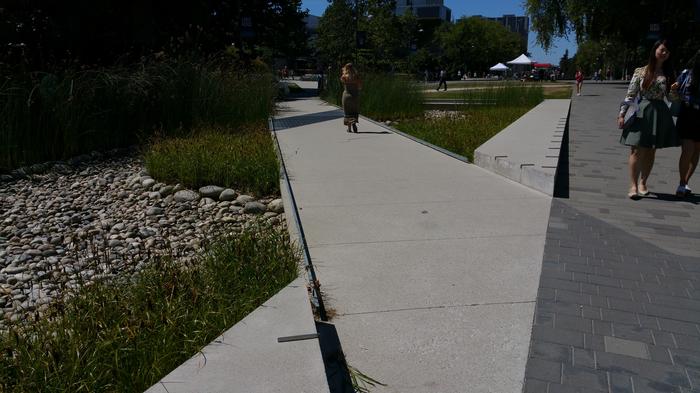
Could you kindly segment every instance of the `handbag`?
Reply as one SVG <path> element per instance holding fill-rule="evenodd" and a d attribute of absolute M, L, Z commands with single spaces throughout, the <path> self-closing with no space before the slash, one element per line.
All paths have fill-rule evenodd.
<path fill-rule="evenodd" d="M 630 103 L 625 114 L 624 119 L 623 129 L 627 129 L 633 124 L 639 113 L 638 97 Z"/>

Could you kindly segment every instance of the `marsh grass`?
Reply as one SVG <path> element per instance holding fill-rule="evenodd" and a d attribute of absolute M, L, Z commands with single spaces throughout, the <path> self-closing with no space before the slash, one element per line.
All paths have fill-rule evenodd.
<path fill-rule="evenodd" d="M 488 88 L 482 88 L 462 90 L 455 95 L 459 98 L 471 103 L 485 103 L 500 107 L 506 107 L 529 106 L 542 102 L 544 94 L 543 87 L 537 84 L 524 84 L 500 83 Z"/>
<path fill-rule="evenodd" d="M 141 64 L 137 66 L 65 73 L 61 74 L 39 73 L 7 76 L 0 80 L 0 171 L 39 162 L 63 159 L 87 152 L 131 145 L 146 139 L 155 132 L 170 135 L 180 135 L 199 125 L 220 125 L 233 126 L 266 119 L 271 112 L 276 91 L 271 74 L 245 72 L 214 62 L 198 62 L 190 60 L 168 60 Z"/>
<path fill-rule="evenodd" d="M 267 195 L 279 192 L 279 168 L 272 139 L 264 124 L 243 126 L 233 129 L 222 127 L 203 127 L 198 129 L 191 135 L 182 137 L 156 138 L 149 146 L 144 155 L 145 164 L 150 174 L 159 181 L 172 184 L 179 183 L 192 189 L 212 184 L 247 191 L 259 196 Z"/>
<path fill-rule="evenodd" d="M 169 259 L 156 259 L 137 275 L 112 282 L 101 282 L 83 287 L 67 300 L 52 307 L 48 316 L 32 323 L 11 325 L 8 332 L 0 333 L 0 391 L 13 392 L 140 392 L 152 385 L 297 277 L 299 253 L 282 230 L 254 228 L 237 235 L 226 235 L 216 240 L 200 260 L 184 265 Z"/>
<path fill-rule="evenodd" d="M 420 86 L 412 82 L 410 78 L 403 76 L 395 76 L 370 73 L 362 77 L 363 83 L 360 92 L 360 114 L 370 117 L 376 120 L 399 119 L 414 117 L 422 114 L 424 98 Z M 336 72 L 331 72 L 326 83 L 326 88 L 322 94 L 322 98 L 335 105 L 341 106 L 343 87 Z"/>
<path fill-rule="evenodd" d="M 489 106 L 471 107 L 464 112 L 464 117 L 460 119 L 444 118 L 432 120 L 421 118 L 404 121 L 395 126 L 400 130 L 421 139 L 466 157 L 472 162 L 474 150 L 486 141 L 530 110 L 535 104 L 524 106 L 502 107 Z"/>

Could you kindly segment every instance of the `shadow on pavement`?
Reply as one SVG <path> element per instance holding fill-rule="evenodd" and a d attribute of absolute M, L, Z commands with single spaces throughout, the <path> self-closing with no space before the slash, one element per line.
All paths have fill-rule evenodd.
<path fill-rule="evenodd" d="M 345 358 L 335 326 L 331 324 L 322 322 L 316 322 L 316 328 L 319 335 L 319 341 L 329 387 L 330 393 L 354 393 L 355 391 L 353 387 Z"/>
<path fill-rule="evenodd" d="M 336 109 L 310 114 L 305 114 L 297 116 L 293 116 L 274 119 L 274 123 L 275 131 L 279 131 L 290 128 L 294 128 L 327 121 L 335 119 L 339 119 L 343 117 L 342 112 Z"/>
<path fill-rule="evenodd" d="M 563 134 L 558 163 L 555 175 L 553 195 L 554 198 L 569 198 L 570 190 L 569 192 L 570 187 L 569 158 L 569 129 L 571 109 L 571 105 L 570 105 L 566 123 Z"/>
<path fill-rule="evenodd" d="M 652 192 L 649 194 L 657 197 L 651 199 L 656 199 L 661 201 L 672 202 L 683 202 L 690 203 L 696 205 L 700 204 L 700 195 L 694 194 L 690 196 L 684 197 L 679 197 L 674 194 L 660 193 Z"/>
<path fill-rule="evenodd" d="M 391 134 L 390 132 L 386 131 L 377 132 L 367 131 L 358 131 L 357 134 Z"/>

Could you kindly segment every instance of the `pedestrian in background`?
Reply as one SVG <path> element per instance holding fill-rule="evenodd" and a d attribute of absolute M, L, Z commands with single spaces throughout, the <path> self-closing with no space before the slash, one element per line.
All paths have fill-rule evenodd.
<path fill-rule="evenodd" d="M 682 142 L 682 151 L 679 161 L 679 166 L 680 182 L 675 194 L 680 197 L 690 196 L 692 192 L 688 185 L 690 179 L 697 167 L 700 156 L 700 50 L 698 50 L 688 63 L 686 69 L 681 73 L 676 86 L 679 90 L 681 102 L 681 106 L 676 125 L 680 137 Z"/>
<path fill-rule="evenodd" d="M 347 127 L 347 132 L 358 132 L 357 125 L 359 118 L 359 91 L 361 87 L 361 80 L 359 75 L 355 69 L 352 63 L 347 63 L 342 69 L 341 82 L 344 86 L 344 89 L 342 97 L 342 105 L 344 112 L 344 123 Z"/>
<path fill-rule="evenodd" d="M 447 89 L 447 85 L 446 81 L 447 75 L 446 71 L 443 69 L 442 68 L 439 74 L 439 84 L 436 90 L 439 91 L 441 86 L 445 85 L 444 86 L 444 91 L 448 90 Z"/>
<path fill-rule="evenodd" d="M 580 68 L 577 68 L 577 70 L 575 76 L 577 93 L 577 97 L 581 95 L 582 86 L 584 78 L 584 76 Z"/>
<path fill-rule="evenodd" d="M 677 91 L 678 85 L 673 83 L 674 79 L 670 59 L 671 53 L 666 40 L 659 40 L 652 46 L 647 66 L 635 69 L 625 99 L 621 105 L 618 120 L 618 127 L 624 130 L 619 142 L 631 147 L 628 163 L 631 184 L 628 194 L 628 198 L 635 199 L 649 194 L 647 181 L 653 167 L 656 149 L 661 148 L 680 146 L 680 140 L 676 131 L 671 112 L 664 99 L 671 101 L 678 101 Z M 629 123 L 625 125 L 625 116 L 629 108 L 635 105 L 638 95 L 641 99 L 637 112 Z"/>

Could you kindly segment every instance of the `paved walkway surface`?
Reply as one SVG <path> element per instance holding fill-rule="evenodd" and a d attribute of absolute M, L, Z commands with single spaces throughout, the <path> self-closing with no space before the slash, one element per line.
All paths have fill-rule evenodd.
<path fill-rule="evenodd" d="M 551 198 L 470 164 L 458 160 L 362 119 L 359 134 L 345 133 L 341 111 L 316 99 L 289 101 L 275 122 L 313 262 L 325 296 L 327 307 L 335 311 L 334 324 L 349 365 L 387 385 L 371 389 L 375 392 L 495 392 L 522 392 Z"/>
<path fill-rule="evenodd" d="M 626 85 L 584 83 L 583 97 L 574 97 L 570 121 L 570 199 L 554 199 L 549 223 L 529 359 L 527 367 L 525 393 L 579 392 L 700 392 L 700 209 L 698 196 L 680 202 L 673 196 L 678 179 L 677 170 L 678 148 L 659 150 L 649 185 L 652 195 L 640 201 L 632 201 L 625 198 L 628 187 L 626 164 L 629 149 L 617 143 L 620 133 L 614 125 L 618 104 L 624 96 Z M 699 176 L 690 183 L 700 190 Z"/>

